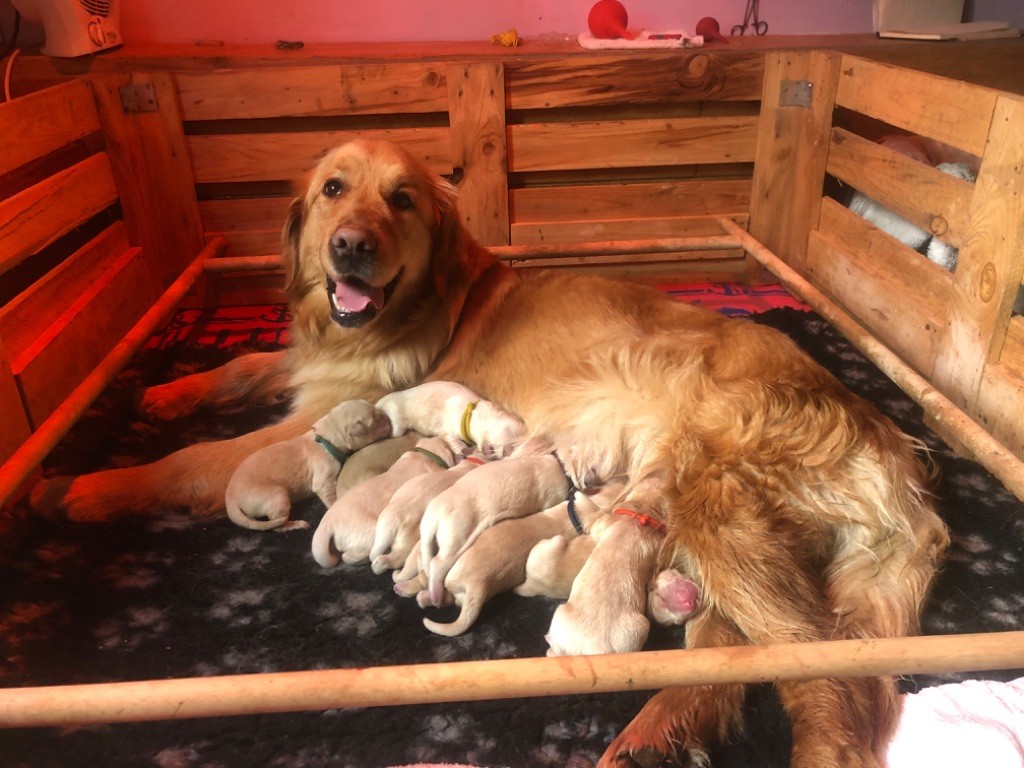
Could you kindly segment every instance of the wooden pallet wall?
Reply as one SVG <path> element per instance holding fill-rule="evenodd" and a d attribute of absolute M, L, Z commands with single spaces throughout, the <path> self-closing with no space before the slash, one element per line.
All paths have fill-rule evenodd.
<path fill-rule="evenodd" d="M 460 210 L 468 228 L 482 243 L 495 246 L 722 234 L 710 217 L 724 214 L 746 223 L 764 59 L 758 52 L 722 57 L 695 51 L 668 57 L 573 57 L 503 62 L 413 62 L 180 72 L 175 76 L 206 236 L 224 236 L 231 256 L 276 255 L 287 204 L 303 177 L 331 147 L 355 137 L 385 138 L 401 143 L 460 188 Z M 738 249 L 726 251 L 652 255 L 615 259 L 619 266 L 603 268 L 646 278 L 682 274 L 704 279 L 741 277 L 745 263 Z M 202 302 L 224 304 L 273 298 L 280 275 L 269 273 L 224 281 Z M 546 259 L 545 265 L 581 265 L 583 259 Z"/>

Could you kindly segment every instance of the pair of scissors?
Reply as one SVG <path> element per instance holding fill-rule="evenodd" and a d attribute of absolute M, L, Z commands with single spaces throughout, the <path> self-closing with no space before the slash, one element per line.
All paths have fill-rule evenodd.
<path fill-rule="evenodd" d="M 768 30 L 768 23 L 759 19 L 759 0 L 747 0 L 747 5 L 742 24 L 733 26 L 731 32 L 733 36 L 745 34 L 747 29 L 751 28 L 756 35 L 762 35 L 766 34 Z"/>

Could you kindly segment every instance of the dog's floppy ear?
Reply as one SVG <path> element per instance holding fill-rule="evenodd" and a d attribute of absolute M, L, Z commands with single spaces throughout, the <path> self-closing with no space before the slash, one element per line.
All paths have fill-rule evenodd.
<path fill-rule="evenodd" d="M 446 180 L 438 178 L 434 186 L 434 203 L 435 225 L 433 244 L 431 255 L 431 277 L 436 292 L 448 309 L 452 328 L 458 318 L 470 286 L 483 271 L 493 263 L 494 259 L 486 250 L 478 245 L 464 228 L 457 206 L 458 190 Z"/>
<path fill-rule="evenodd" d="M 300 248 L 301 235 L 304 221 L 304 199 L 300 196 L 294 198 L 290 204 L 286 220 L 282 228 L 282 258 L 286 276 L 285 291 L 291 298 L 295 298 L 294 294 L 299 290 L 301 279 Z"/>

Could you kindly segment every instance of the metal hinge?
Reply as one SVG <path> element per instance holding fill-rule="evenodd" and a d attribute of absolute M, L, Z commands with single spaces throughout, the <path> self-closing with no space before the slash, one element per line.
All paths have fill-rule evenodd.
<path fill-rule="evenodd" d="M 159 111 L 154 89 L 152 83 L 130 84 L 119 87 L 119 91 L 123 109 L 126 114 L 130 113 L 153 112 Z"/>
<path fill-rule="evenodd" d="M 812 87 L 812 82 L 805 80 L 782 80 L 780 87 L 779 106 L 789 106 L 810 107 L 811 103 Z"/>

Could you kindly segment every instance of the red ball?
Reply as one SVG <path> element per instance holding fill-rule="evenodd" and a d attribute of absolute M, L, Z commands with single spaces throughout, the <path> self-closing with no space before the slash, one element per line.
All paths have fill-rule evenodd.
<path fill-rule="evenodd" d="M 696 34 L 704 37 L 705 41 L 716 41 L 728 43 L 728 39 L 721 35 L 719 23 L 714 17 L 704 17 L 697 22 L 695 30 Z"/>
<path fill-rule="evenodd" d="M 598 0 L 591 9 L 588 18 L 588 27 L 594 37 L 600 39 L 607 39 L 624 38 L 630 40 L 636 39 L 626 28 L 628 21 L 628 14 L 622 3 L 617 0 Z"/>

